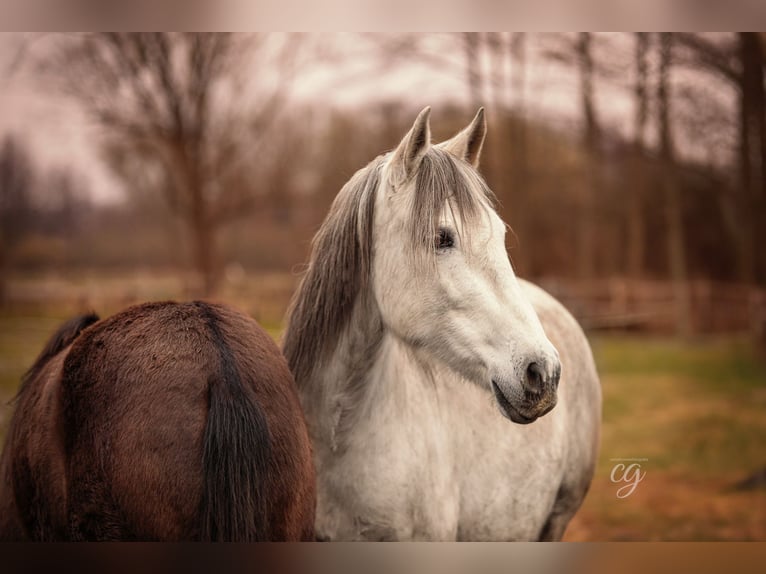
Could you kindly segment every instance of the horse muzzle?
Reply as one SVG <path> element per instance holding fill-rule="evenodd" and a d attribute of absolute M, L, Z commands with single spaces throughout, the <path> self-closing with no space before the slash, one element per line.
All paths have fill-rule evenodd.
<path fill-rule="evenodd" d="M 557 390 L 561 372 L 561 365 L 557 360 L 554 364 L 543 367 L 539 362 L 531 362 L 527 368 L 525 378 L 520 385 L 507 384 L 493 379 L 491 384 L 499 409 L 505 417 L 518 424 L 529 424 L 551 411 L 557 403 Z"/>

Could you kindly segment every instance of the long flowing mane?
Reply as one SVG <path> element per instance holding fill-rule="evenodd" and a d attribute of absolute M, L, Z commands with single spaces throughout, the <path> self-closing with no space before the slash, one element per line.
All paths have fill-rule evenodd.
<path fill-rule="evenodd" d="M 313 240 L 308 268 L 291 302 L 283 350 L 298 385 L 302 385 L 335 347 L 341 334 L 348 324 L 357 301 L 368 295 L 372 265 L 374 208 L 376 192 L 382 181 L 381 174 L 387 156 L 379 156 L 364 168 L 358 171 L 337 195 L 325 220 Z M 416 176 L 415 189 L 412 196 L 409 226 L 410 245 L 404 247 L 425 266 L 434 255 L 433 247 L 441 213 L 446 203 L 466 229 L 495 198 L 482 178 L 471 166 L 439 148 L 431 147 L 424 156 Z"/>

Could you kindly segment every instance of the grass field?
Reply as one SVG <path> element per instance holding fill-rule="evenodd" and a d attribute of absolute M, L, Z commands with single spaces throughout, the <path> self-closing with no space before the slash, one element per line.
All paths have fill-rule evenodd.
<path fill-rule="evenodd" d="M 739 491 L 732 486 L 766 465 L 766 365 L 745 339 L 720 339 L 691 342 L 618 336 L 591 338 L 602 381 L 604 400 L 601 453 L 592 488 L 582 508 L 567 532 L 566 540 L 766 540 L 766 489 Z M 640 466 L 645 475 L 632 495 L 620 500 L 615 494 L 620 485 L 609 479 L 616 458 L 647 458 Z"/>
<path fill-rule="evenodd" d="M 591 491 L 567 533 L 566 540 L 766 540 L 766 491 L 765 487 L 739 492 L 732 486 L 766 465 L 766 363 L 744 338 L 708 339 L 691 342 L 633 336 L 599 335 L 591 338 L 603 385 L 604 399 L 601 455 Z M 52 331 L 82 304 L 52 307 L 54 312 L 28 306 L 0 312 L 0 439 L 4 436 L 11 410 L 5 403 L 13 396 L 23 372 L 28 368 Z M 646 458 L 641 464 L 646 476 L 630 497 L 618 499 L 615 492 L 619 486 L 609 480 L 614 458 Z M 279 333 L 275 310 L 242 307 L 265 322 L 274 337 Z M 90 301 L 88 305 L 106 314 L 120 307 L 113 302 L 102 308 Z M 290 287 L 261 281 L 259 287 L 279 292 Z M 143 293 L 134 294 L 140 298 L 152 298 Z"/>

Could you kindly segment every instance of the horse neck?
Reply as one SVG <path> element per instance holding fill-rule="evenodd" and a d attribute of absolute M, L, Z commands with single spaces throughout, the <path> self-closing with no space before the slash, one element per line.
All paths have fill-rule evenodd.
<path fill-rule="evenodd" d="M 416 357 L 403 342 L 386 330 L 375 304 L 358 301 L 350 320 L 340 337 L 335 348 L 321 366 L 315 372 L 310 383 L 302 389 L 305 409 L 313 434 L 333 450 L 342 449 L 344 439 L 365 416 L 366 406 L 373 402 L 379 410 L 386 403 L 398 401 L 403 390 L 394 387 L 405 383 L 412 384 L 431 381 L 428 366 Z"/>
<path fill-rule="evenodd" d="M 383 323 L 376 306 L 368 297 L 358 296 L 349 320 L 343 329 L 337 336 L 337 342 L 331 351 L 324 357 L 314 359 L 310 375 L 303 381 L 298 381 L 303 405 L 312 434 L 333 445 L 339 432 L 338 426 L 343 422 L 345 412 L 363 399 L 368 374 L 374 364 L 383 340 Z"/>

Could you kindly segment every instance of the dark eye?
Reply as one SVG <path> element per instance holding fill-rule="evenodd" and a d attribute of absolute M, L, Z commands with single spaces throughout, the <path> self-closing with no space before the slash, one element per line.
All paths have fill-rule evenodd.
<path fill-rule="evenodd" d="M 444 228 L 440 228 L 438 233 L 437 242 L 437 248 L 441 250 L 448 249 L 454 247 L 455 242 L 454 239 L 454 235 L 452 231 Z"/>

